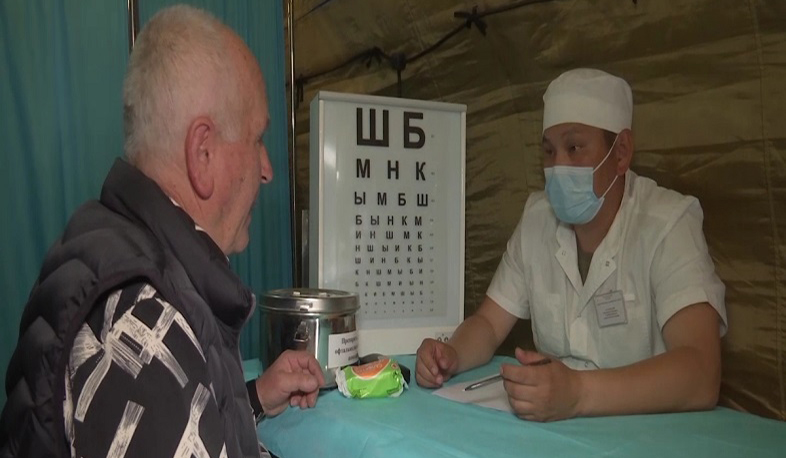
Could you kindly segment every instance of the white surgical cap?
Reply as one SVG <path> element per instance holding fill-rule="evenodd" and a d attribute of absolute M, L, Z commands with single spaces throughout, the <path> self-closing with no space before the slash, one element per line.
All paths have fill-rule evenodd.
<path fill-rule="evenodd" d="M 552 126 L 564 123 L 580 123 L 618 133 L 625 129 L 630 129 L 632 124 L 632 112 L 633 108 L 631 88 L 625 80 L 602 71 L 594 69 L 581 68 L 568 71 L 562 74 L 550 83 L 544 95 L 543 131 Z"/>

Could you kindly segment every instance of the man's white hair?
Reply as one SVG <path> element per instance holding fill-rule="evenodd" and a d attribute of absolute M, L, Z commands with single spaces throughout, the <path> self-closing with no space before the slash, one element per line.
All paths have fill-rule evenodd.
<path fill-rule="evenodd" d="M 245 105 L 240 95 L 238 70 L 227 59 L 227 27 L 209 13 L 190 6 L 176 5 L 160 11 L 146 24 L 137 39 L 130 57 L 123 88 L 124 113 L 125 153 L 131 163 L 138 164 L 149 153 L 171 153 L 182 147 L 190 121 L 197 116 L 210 115 L 225 140 L 237 140 L 240 111 Z"/>

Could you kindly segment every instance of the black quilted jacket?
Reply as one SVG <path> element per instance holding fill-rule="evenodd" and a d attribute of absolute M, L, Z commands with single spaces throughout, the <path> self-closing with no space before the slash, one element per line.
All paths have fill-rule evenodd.
<path fill-rule="evenodd" d="M 70 450 L 65 438 L 63 410 L 65 366 L 76 334 L 88 314 L 107 293 L 133 281 L 146 281 L 180 311 L 195 332 L 207 361 L 208 371 L 223 423 L 228 457 L 260 456 L 238 349 L 239 334 L 253 308 L 253 295 L 230 270 L 223 254 L 194 229 L 194 223 L 185 212 L 173 205 L 157 185 L 128 163 L 117 159 L 104 184 L 100 200 L 86 203 L 72 217 L 59 241 L 50 249 L 22 316 L 19 341 L 9 365 L 6 382 L 7 403 L 0 417 L 0 458 L 20 457 L 29 458 L 70 456 Z"/>

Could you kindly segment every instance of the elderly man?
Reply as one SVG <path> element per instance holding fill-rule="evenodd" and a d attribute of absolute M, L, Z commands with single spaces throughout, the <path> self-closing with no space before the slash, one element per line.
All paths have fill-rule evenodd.
<path fill-rule="evenodd" d="M 35 457 L 42 456 L 247 457 L 260 455 L 253 417 L 281 413 L 289 405 L 313 407 L 324 379 L 317 360 L 305 352 L 285 352 L 258 380 L 245 385 L 238 348 L 239 332 L 255 309 L 255 297 L 230 270 L 226 256 L 246 248 L 252 209 L 261 183 L 268 183 L 274 176 L 262 138 L 269 124 L 264 79 L 254 56 L 237 35 L 210 15 L 190 7 L 178 6 L 164 10 L 151 19 L 138 38 L 130 60 L 124 85 L 126 160 L 117 160 L 106 178 L 99 201 L 88 202 L 73 215 L 61 239 L 50 249 L 24 312 L 19 342 L 8 370 L 8 399 L 0 426 L 0 457 Z"/>
<path fill-rule="evenodd" d="M 595 69 L 577 69 L 562 74 L 550 84 L 544 96 L 543 137 L 545 192 L 532 193 L 479 310 L 462 323 L 447 344 L 427 338 L 418 350 L 416 374 L 420 386 L 436 387 L 456 373 L 488 362 L 519 318 L 531 319 L 537 352 L 515 350 L 520 365 L 501 365 L 501 375 L 512 408 L 521 419 L 544 421 L 586 416 L 709 409 L 716 405 L 720 382 L 720 338 L 726 328 L 724 286 L 715 274 L 702 231 L 703 213 L 697 200 L 660 187 L 629 169 L 633 152 L 631 89 L 624 80 Z"/>

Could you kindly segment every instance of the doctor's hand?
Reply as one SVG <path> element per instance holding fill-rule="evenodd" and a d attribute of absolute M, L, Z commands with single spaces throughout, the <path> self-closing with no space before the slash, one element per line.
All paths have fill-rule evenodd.
<path fill-rule="evenodd" d="M 427 338 L 422 343 L 417 352 L 416 369 L 416 377 L 418 385 L 422 387 L 431 388 L 438 387 L 451 378 L 456 372 L 458 368 L 458 356 L 454 348 L 447 344 L 433 339 Z"/>
<path fill-rule="evenodd" d="M 581 390 L 581 381 L 579 372 L 569 368 L 557 359 L 551 357 L 551 362 L 547 364 L 532 364 L 550 358 L 541 354 L 516 348 L 515 357 L 522 365 L 508 364 L 503 364 L 501 370 L 504 380 L 504 387 L 508 395 L 509 403 L 518 417 L 526 420 L 539 421 L 550 421 L 566 419 L 577 416 Z"/>
<path fill-rule="evenodd" d="M 266 416 L 274 416 L 285 410 L 288 405 L 299 406 L 303 409 L 313 407 L 316 403 L 320 388 L 325 382 L 319 363 L 311 352 L 287 350 L 280 355 L 276 360 L 255 382 L 258 395 Z"/>

